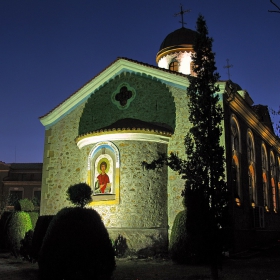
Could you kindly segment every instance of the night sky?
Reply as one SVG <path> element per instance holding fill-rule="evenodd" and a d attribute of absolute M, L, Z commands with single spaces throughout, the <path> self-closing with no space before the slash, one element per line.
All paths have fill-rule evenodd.
<path fill-rule="evenodd" d="M 1 122 L 0 141 L 0 161 L 9 162 L 43 162 L 44 128 L 39 119 L 67 98 L 74 92 L 119 57 L 125 57 L 156 66 L 155 58 L 161 43 L 168 34 L 181 27 L 180 18 L 173 15 L 180 12 L 180 2 L 184 10 L 191 9 L 190 13 L 185 14 L 184 19 L 187 28 L 195 29 L 196 19 L 200 13 L 204 16 L 208 25 L 209 35 L 214 39 L 213 50 L 216 54 L 216 65 L 222 81 L 228 79 L 228 69 L 224 67 L 229 59 L 230 69 L 230 79 L 249 92 L 255 104 L 263 104 L 278 110 L 280 103 L 280 50 L 280 14 L 267 12 L 276 9 L 268 0 L 190 0 L 186 1 L 162 0 L 106 0 L 101 1 L 85 0 L 0 0 L 0 91 L 1 97 L 0 118 Z M 280 4 L 280 0 L 274 0 Z"/>

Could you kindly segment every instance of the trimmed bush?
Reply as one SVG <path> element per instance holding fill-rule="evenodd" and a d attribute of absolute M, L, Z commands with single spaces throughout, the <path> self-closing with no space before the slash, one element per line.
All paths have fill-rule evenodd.
<path fill-rule="evenodd" d="M 38 212 L 29 212 L 30 217 L 32 224 L 32 230 L 34 230 L 39 216 Z"/>
<path fill-rule="evenodd" d="M 32 246 L 33 230 L 29 230 L 29 231 L 25 233 L 24 239 L 20 241 L 21 246 L 20 249 L 20 254 L 22 257 L 22 258 L 31 262 L 32 262 Z"/>
<path fill-rule="evenodd" d="M 17 257 L 19 256 L 20 245 L 20 241 L 25 238 L 25 233 L 32 229 L 32 225 L 30 217 L 28 213 L 21 211 L 17 212 L 13 212 L 8 222 L 7 229 L 7 233 L 9 242 L 9 246 L 14 256 Z"/>
<path fill-rule="evenodd" d="M 179 212 L 175 218 L 171 233 L 169 249 L 171 258 L 174 262 L 181 264 L 187 263 L 189 261 L 190 255 L 190 251 L 189 251 L 187 235 L 186 228 L 187 210 L 182 210 L 184 211 Z"/>
<path fill-rule="evenodd" d="M 77 207 L 73 208 L 65 208 L 58 212 L 51 222 L 49 226 L 40 251 L 38 263 L 40 275 L 42 280 L 53 279 L 77 279 L 81 279 L 85 280 L 90 279 L 111 279 L 112 272 L 115 268 L 115 261 L 114 250 L 107 231 L 99 215 L 95 210 Z"/>
<path fill-rule="evenodd" d="M 14 206 L 15 211 L 22 211 L 29 212 L 34 211 L 34 205 L 31 200 L 24 198 L 26 199 L 21 199 L 16 202 Z"/>
<path fill-rule="evenodd" d="M 92 197 L 91 197 L 93 192 L 89 185 L 88 185 L 85 183 L 78 183 L 80 184 L 76 184 L 69 187 L 67 191 L 67 200 L 71 201 L 74 205 L 78 206 L 83 208 L 85 205 L 92 201 Z"/>
<path fill-rule="evenodd" d="M 47 215 L 45 216 L 39 216 L 36 224 L 34 230 L 32 241 L 32 260 L 33 262 L 37 262 L 38 261 L 39 253 L 40 250 L 45 236 L 50 223 L 54 216 L 55 215 Z"/>
<path fill-rule="evenodd" d="M 7 229 L 7 225 L 10 218 L 13 212 L 10 212 L 6 211 L 1 215 L 0 224 L 0 248 L 5 250 L 8 249 L 8 242 Z"/>

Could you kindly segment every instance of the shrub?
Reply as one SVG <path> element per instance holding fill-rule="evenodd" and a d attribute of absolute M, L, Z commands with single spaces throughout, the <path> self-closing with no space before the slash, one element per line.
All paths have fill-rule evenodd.
<path fill-rule="evenodd" d="M 33 199 L 31 200 L 35 208 L 36 207 L 40 207 L 40 199 L 36 197 L 33 197 L 35 198 L 31 198 Z"/>
<path fill-rule="evenodd" d="M 10 212 L 6 211 L 1 215 L 0 224 L 0 248 L 3 249 L 8 249 L 8 242 L 7 229 L 7 225 L 10 218 L 13 212 Z"/>
<path fill-rule="evenodd" d="M 190 252 L 188 246 L 188 239 L 187 237 L 186 226 L 187 210 L 182 210 L 184 211 L 179 212 L 175 218 L 171 233 L 169 249 L 171 258 L 174 262 L 182 264 L 188 262 L 190 257 Z"/>
<path fill-rule="evenodd" d="M 126 254 L 128 250 L 128 246 L 126 240 L 126 238 L 119 234 L 117 238 L 113 242 L 113 246 L 115 253 L 115 255 L 119 258 L 126 256 Z"/>
<path fill-rule="evenodd" d="M 43 279 L 104 279 L 110 279 L 115 266 L 115 262 L 114 251 L 107 231 L 99 215 L 96 210 L 76 207 L 74 208 L 65 208 L 58 212 L 51 222 L 49 226 L 41 248 L 38 262 L 40 275 Z"/>
<path fill-rule="evenodd" d="M 8 197 L 8 205 L 10 206 L 14 206 L 15 208 L 15 206 L 19 200 L 20 198 L 15 194 L 10 194 Z"/>
<path fill-rule="evenodd" d="M 27 232 L 32 229 L 32 225 L 30 217 L 28 213 L 21 211 L 17 212 L 13 212 L 8 222 L 7 229 L 7 233 L 9 241 L 9 245 L 11 250 L 15 257 L 18 257 L 20 248 L 20 242 L 24 237 L 26 232 Z"/>
<path fill-rule="evenodd" d="M 54 216 L 52 215 L 46 215 L 44 216 L 39 216 L 36 224 L 34 230 L 32 241 L 32 260 L 33 262 L 37 262 L 38 260 L 39 252 L 41 248 L 43 241 L 50 223 Z"/>
<path fill-rule="evenodd" d="M 34 230 L 39 216 L 38 212 L 29 212 L 30 217 L 32 224 L 32 230 Z"/>
<path fill-rule="evenodd" d="M 25 233 L 24 240 L 23 238 L 20 242 L 21 245 L 20 250 L 20 254 L 22 257 L 22 258 L 31 262 L 32 262 L 32 246 L 33 230 L 29 230 L 29 231 Z"/>
<path fill-rule="evenodd" d="M 78 206 L 83 208 L 85 205 L 92 201 L 92 190 L 89 185 L 88 185 L 85 183 L 78 183 L 80 184 L 76 184 L 69 187 L 67 191 L 67 200 L 71 201 L 74 205 Z"/>
<path fill-rule="evenodd" d="M 16 211 L 21 211 L 30 212 L 34 210 L 34 205 L 31 200 L 24 198 L 26 199 L 21 199 L 17 201 L 14 205 L 15 212 Z"/>

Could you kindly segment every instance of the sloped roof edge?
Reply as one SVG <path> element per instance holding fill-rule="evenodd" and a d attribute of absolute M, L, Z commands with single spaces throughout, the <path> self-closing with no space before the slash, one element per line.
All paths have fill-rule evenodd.
<path fill-rule="evenodd" d="M 168 84 L 176 85 L 183 88 L 186 88 L 188 84 L 186 75 L 176 72 L 171 71 L 151 65 L 140 62 L 126 58 L 117 58 L 116 60 L 89 81 L 65 100 L 54 108 L 48 113 L 40 117 L 39 118 L 42 124 L 47 128 L 56 122 L 62 117 L 70 112 L 79 105 L 87 99 L 89 95 L 103 85 L 109 80 L 113 78 L 123 72 L 132 72 L 154 77 Z"/>

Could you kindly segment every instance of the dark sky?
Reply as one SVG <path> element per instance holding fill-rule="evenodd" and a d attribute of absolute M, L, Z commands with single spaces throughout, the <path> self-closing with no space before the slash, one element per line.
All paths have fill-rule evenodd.
<path fill-rule="evenodd" d="M 162 0 L 101 0 L 0 0 L 0 91 L 1 97 L 0 118 L 1 122 L 0 141 L 0 161 L 9 162 L 42 162 L 43 158 L 44 126 L 39 122 L 39 117 L 46 114 L 106 67 L 118 57 L 124 57 L 155 65 L 155 57 L 161 43 L 168 34 L 181 27 L 180 18 L 173 15 L 180 11 L 180 2 L 185 10 L 192 9 L 184 18 L 187 28 L 195 29 L 196 19 L 200 13 L 204 16 L 208 25 L 209 35 L 214 39 L 213 50 L 216 54 L 216 64 L 222 81 L 228 79 L 227 70 L 224 66 L 229 58 L 231 80 L 239 84 L 243 89 L 247 90 L 256 104 L 263 104 L 278 110 L 280 103 L 280 50 L 280 14 L 267 12 L 275 7 L 267 0 L 190 0 L 186 1 Z"/>

